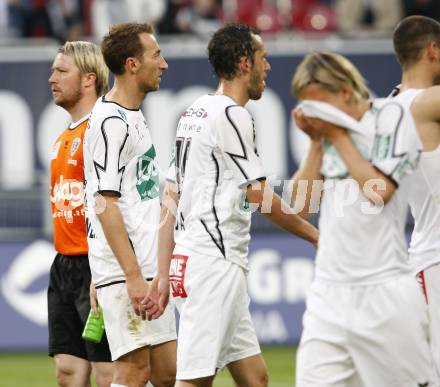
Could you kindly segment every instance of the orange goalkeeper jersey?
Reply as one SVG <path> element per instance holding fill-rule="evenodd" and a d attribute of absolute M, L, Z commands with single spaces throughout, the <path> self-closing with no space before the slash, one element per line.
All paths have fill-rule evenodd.
<path fill-rule="evenodd" d="M 86 228 L 84 216 L 84 188 L 83 138 L 88 122 L 89 114 L 80 120 L 74 123 L 59 136 L 53 147 L 51 157 L 51 191 L 50 195 L 54 232 L 54 243 L 56 251 L 64 255 L 74 255 L 87 254 L 88 248 L 86 234 Z"/>

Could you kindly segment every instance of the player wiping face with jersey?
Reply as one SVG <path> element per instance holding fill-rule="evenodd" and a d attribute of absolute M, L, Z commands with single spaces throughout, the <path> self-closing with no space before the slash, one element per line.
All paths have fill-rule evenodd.
<path fill-rule="evenodd" d="M 369 101 L 365 81 L 352 63 L 340 55 L 328 52 L 315 52 L 306 56 L 296 70 L 292 83 L 293 93 L 308 109 L 301 109 L 301 103 L 294 113 L 297 124 L 311 137 L 312 143 L 305 161 L 294 177 L 295 184 L 304 179 L 308 181 L 324 179 L 324 189 L 321 197 L 319 250 L 316 259 L 316 275 L 308 295 L 302 336 L 297 359 L 297 386 L 360 386 L 367 387 L 384 386 L 439 385 L 433 372 L 427 333 L 427 316 L 423 298 L 409 267 L 404 232 L 406 210 L 405 187 L 418 163 L 421 146 L 410 111 L 398 102 L 384 99 Z M 329 167 L 331 158 L 344 164 L 339 174 Z M 338 202 L 345 202 L 344 212 L 340 215 L 334 211 Z M 354 192 L 351 201 L 345 199 Z"/>

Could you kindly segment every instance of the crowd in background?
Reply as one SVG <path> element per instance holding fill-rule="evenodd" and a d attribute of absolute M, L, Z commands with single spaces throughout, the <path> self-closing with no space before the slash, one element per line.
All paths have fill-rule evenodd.
<path fill-rule="evenodd" d="M 241 21 L 254 26 L 265 32 L 300 31 L 336 32 L 345 37 L 374 36 L 387 36 L 399 20 L 406 15 L 418 14 L 429 16 L 436 19 L 440 19 L 440 1 L 436 0 L 243 0 L 0 0 L 0 38 L 54 38 L 62 42 L 68 40 L 76 40 L 86 37 L 95 40 L 99 40 L 111 24 L 133 20 L 145 20 L 155 25 L 158 34 L 173 34 L 188 33 L 198 35 L 206 35 L 215 30 L 223 23 L 231 21 Z"/>

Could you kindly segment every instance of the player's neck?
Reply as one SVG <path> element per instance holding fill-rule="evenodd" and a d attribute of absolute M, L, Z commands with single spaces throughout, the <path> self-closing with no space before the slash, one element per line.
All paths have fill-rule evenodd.
<path fill-rule="evenodd" d="M 235 80 L 229 81 L 225 80 L 221 80 L 215 94 L 220 95 L 224 95 L 229 97 L 235 101 L 237 105 L 244 106 L 249 100 L 249 96 L 245 87 L 236 79 Z"/>
<path fill-rule="evenodd" d="M 96 94 L 92 95 L 83 96 L 78 103 L 68 109 L 66 109 L 68 112 L 70 116 L 72 122 L 76 122 L 80 120 L 81 118 L 90 113 L 96 101 L 97 97 Z"/>
<path fill-rule="evenodd" d="M 108 101 L 115 102 L 125 108 L 135 110 L 139 109 L 145 97 L 145 94 L 137 92 L 137 85 L 133 85 L 127 82 L 121 82 L 116 78 L 113 86 L 111 90 L 106 94 L 105 99 Z"/>
<path fill-rule="evenodd" d="M 433 86 L 434 82 L 434 76 L 431 69 L 423 64 L 419 64 L 414 66 L 409 69 L 405 70 L 402 75 L 402 79 L 401 84 L 400 91 L 404 91 L 410 89 L 420 89 L 427 88 Z"/>

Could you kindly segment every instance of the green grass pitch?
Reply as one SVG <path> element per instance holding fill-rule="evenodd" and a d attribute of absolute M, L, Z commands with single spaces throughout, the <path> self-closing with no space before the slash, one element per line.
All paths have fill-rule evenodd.
<path fill-rule="evenodd" d="M 52 359 L 43 353 L 2 353 L 0 356 L 0 387 L 56 387 L 54 367 Z M 295 357 L 295 347 L 263 347 L 263 354 L 269 369 L 269 385 L 272 387 L 290 387 L 294 386 Z M 231 387 L 235 386 L 226 369 L 217 375 L 214 383 L 214 387 Z"/>

